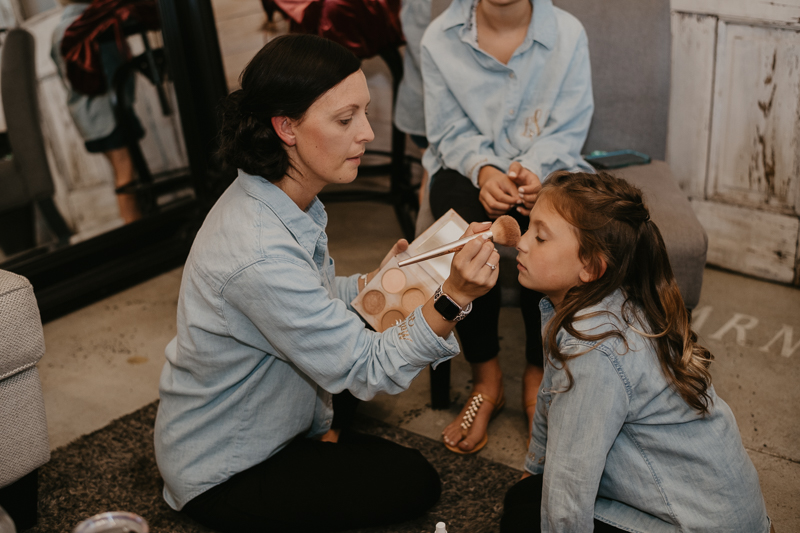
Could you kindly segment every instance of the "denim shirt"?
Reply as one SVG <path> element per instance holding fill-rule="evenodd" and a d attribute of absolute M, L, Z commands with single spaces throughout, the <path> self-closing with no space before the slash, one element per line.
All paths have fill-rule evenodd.
<path fill-rule="evenodd" d="M 576 330 L 593 335 L 617 328 L 628 344 L 615 337 L 599 341 L 582 341 L 560 329 L 556 339 L 562 354 L 582 354 L 567 363 L 575 382 L 567 393 L 567 374 L 550 360 L 546 364 L 534 419 L 534 427 L 524 469 L 532 474 L 544 474 L 543 485 L 541 531 L 564 533 L 593 531 L 593 518 L 627 531 L 647 533 L 686 532 L 768 533 L 770 525 L 755 468 L 745 450 L 733 415 L 728 405 L 710 387 L 708 391 L 713 404 L 705 418 L 697 413 L 670 387 L 661 370 L 653 343 L 621 320 L 624 295 L 620 290 L 580 314 L 587 316 L 596 311 L 599 315 L 575 322 Z M 540 305 L 544 325 L 554 316 L 554 307 L 545 298 Z M 630 320 L 641 331 L 646 331 L 639 321 Z"/>
<path fill-rule="evenodd" d="M 398 129 L 412 135 L 425 136 L 425 122 L 423 100 L 423 85 L 420 61 L 420 49 L 422 37 L 431 20 L 432 0 L 403 0 L 400 15 L 403 31 L 406 41 L 406 46 L 403 62 L 403 76 L 398 87 L 393 120 Z"/>
<path fill-rule="evenodd" d="M 165 483 L 164 498 L 177 511 L 196 496 L 272 456 L 296 437 L 315 437 L 329 430 L 332 418 L 331 395 L 347 389 L 364 401 L 380 392 L 401 393 L 428 364 L 452 357 L 459 349 L 452 333 L 446 340 L 434 334 L 417 308 L 404 322 L 381 333 L 369 330 L 348 304 L 357 294 L 357 275 L 336 278 L 325 232 L 327 217 L 321 202 L 316 198 L 304 213 L 281 189 L 266 180 L 240 171 L 239 176 L 212 208 L 196 238 L 184 268 L 178 304 L 177 335 L 165 348 L 166 360 L 160 379 L 160 401 L 155 428 L 156 461 Z"/>
<path fill-rule="evenodd" d="M 441 168 L 452 169 L 471 179 L 476 186 L 480 168 L 491 165 L 506 173 L 512 162 L 517 161 L 544 181 L 547 175 L 556 170 L 592 170 L 579 154 L 587 135 L 594 107 L 587 37 L 583 28 L 575 17 L 553 6 L 551 0 L 532 0 L 533 12 L 526 38 L 505 65 L 479 48 L 472 24 L 472 0 L 454 0 L 447 10 L 430 24 L 422 39 L 422 64 L 426 133 L 430 146 L 423 158 L 423 164 L 431 177 Z"/>

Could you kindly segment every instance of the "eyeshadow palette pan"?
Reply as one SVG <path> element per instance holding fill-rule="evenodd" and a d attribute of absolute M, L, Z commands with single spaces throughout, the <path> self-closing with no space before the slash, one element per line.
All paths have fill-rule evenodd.
<path fill-rule="evenodd" d="M 384 331 L 400 322 L 418 307 L 426 302 L 449 274 L 453 253 L 428 261 L 399 268 L 398 261 L 455 240 L 462 236 L 468 225 L 454 210 L 450 210 L 409 245 L 408 250 L 392 258 L 378 273 L 352 302 L 354 309 L 377 331 Z"/>

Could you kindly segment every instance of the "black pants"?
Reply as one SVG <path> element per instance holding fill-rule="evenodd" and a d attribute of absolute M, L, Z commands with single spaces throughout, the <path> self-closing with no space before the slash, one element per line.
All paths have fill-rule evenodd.
<path fill-rule="evenodd" d="M 504 502 L 504 510 L 500 526 L 501 533 L 536 533 L 541 531 L 541 506 L 543 483 L 543 475 L 534 475 L 518 482 L 507 492 Z M 621 533 L 624 531 L 599 521 L 594 520 L 594 533 Z"/>
<path fill-rule="evenodd" d="M 419 452 L 377 437 L 357 433 L 347 429 L 358 401 L 346 391 L 334 397 L 334 426 L 343 430 L 338 443 L 326 443 L 299 437 L 270 458 L 196 497 L 184 506 L 183 512 L 206 526 L 219 531 L 242 532 L 318 532 L 336 531 L 383 525 L 406 521 L 420 516 L 438 501 L 441 491 L 441 482 L 435 469 Z"/>
<path fill-rule="evenodd" d="M 498 323 L 501 304 L 501 293 L 499 283 L 485 295 L 473 301 L 473 310 L 467 317 L 456 325 L 466 360 L 471 363 L 485 362 L 497 356 L 499 349 Z M 479 189 L 475 187 L 469 179 L 455 171 L 448 169 L 442 169 L 435 174 L 431 182 L 430 197 L 431 210 L 435 218 L 439 218 L 452 208 L 468 223 L 490 221 L 489 217 L 479 199 Z M 521 287 L 520 304 L 526 331 L 526 360 L 531 364 L 543 367 L 543 355 L 541 333 L 541 314 L 538 306 L 543 294 Z M 513 208 L 507 213 L 518 221 L 523 232 L 527 229 L 529 220 Z"/>

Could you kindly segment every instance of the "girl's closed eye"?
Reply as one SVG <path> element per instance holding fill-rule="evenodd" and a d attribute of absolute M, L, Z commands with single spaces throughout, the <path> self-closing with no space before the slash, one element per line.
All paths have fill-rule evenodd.
<path fill-rule="evenodd" d="M 342 119 L 339 121 L 342 125 L 346 126 L 349 125 L 352 119 L 352 117 L 348 117 L 350 118 Z"/>

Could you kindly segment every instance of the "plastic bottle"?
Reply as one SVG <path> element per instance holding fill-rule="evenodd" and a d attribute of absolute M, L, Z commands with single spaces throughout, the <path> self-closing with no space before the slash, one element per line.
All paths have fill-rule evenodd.
<path fill-rule="evenodd" d="M 443 522 L 439 522 L 436 524 L 436 528 L 434 533 L 447 533 L 446 528 L 446 524 Z"/>

